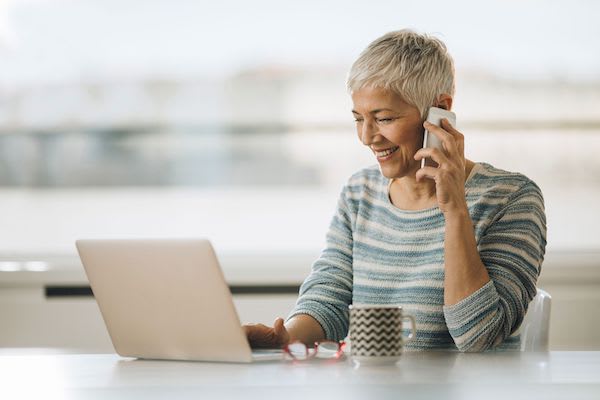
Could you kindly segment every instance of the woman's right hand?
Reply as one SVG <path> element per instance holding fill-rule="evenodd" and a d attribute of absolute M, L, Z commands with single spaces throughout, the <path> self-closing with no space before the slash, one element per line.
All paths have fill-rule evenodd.
<path fill-rule="evenodd" d="M 252 348 L 281 348 L 290 342 L 290 335 L 284 325 L 284 322 L 282 318 L 277 318 L 274 323 L 272 328 L 262 324 L 251 324 L 243 325 L 242 327 Z"/>

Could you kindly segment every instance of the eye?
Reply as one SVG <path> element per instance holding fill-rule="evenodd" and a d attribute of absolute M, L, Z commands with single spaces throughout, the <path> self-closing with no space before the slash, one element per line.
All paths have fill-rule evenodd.
<path fill-rule="evenodd" d="M 364 120 L 361 118 L 356 118 L 354 119 L 356 123 L 362 122 Z"/>
<path fill-rule="evenodd" d="M 378 118 L 377 121 L 378 124 L 388 124 L 395 120 L 397 118 Z"/>

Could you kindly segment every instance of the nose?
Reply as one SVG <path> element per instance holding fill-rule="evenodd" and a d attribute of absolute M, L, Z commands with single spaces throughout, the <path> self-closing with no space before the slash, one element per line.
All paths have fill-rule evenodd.
<path fill-rule="evenodd" d="M 359 136 L 361 141 L 364 145 L 369 146 L 373 143 L 373 138 L 377 135 L 377 130 L 373 123 L 369 121 L 365 120 L 359 127 Z"/>

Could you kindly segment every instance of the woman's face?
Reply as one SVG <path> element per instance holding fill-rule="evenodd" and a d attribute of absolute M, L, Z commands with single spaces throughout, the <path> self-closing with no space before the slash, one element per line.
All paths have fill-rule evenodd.
<path fill-rule="evenodd" d="M 398 95 L 392 91 L 376 87 L 366 87 L 352 92 L 353 108 L 352 112 L 355 118 L 358 136 L 362 143 L 370 148 L 380 165 L 383 175 L 389 178 L 400 178 L 415 172 L 419 167 L 419 162 L 414 159 L 414 155 L 422 146 L 424 128 L 420 113 L 416 107 L 408 104 Z"/>

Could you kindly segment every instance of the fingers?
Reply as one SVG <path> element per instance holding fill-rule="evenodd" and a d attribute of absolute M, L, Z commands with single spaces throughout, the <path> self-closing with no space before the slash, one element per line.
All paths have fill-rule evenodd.
<path fill-rule="evenodd" d="M 417 183 L 426 178 L 434 180 L 438 184 L 441 182 L 452 182 L 452 176 L 454 174 L 450 171 L 442 169 L 435 167 L 426 166 L 426 167 L 421 168 L 417 171 L 415 175 Z"/>
<path fill-rule="evenodd" d="M 443 144 L 445 150 L 451 155 L 457 154 L 462 155 L 461 151 L 461 145 L 464 152 L 464 136 L 450 124 L 448 120 L 444 118 L 441 122 L 441 128 L 426 121 L 425 121 L 423 125 L 429 132 L 434 134 Z"/>
<path fill-rule="evenodd" d="M 440 141 L 442 143 L 445 150 L 450 153 L 453 147 L 452 139 L 452 135 L 441 127 L 435 125 L 425 121 L 423 125 L 430 133 L 435 135 Z"/>
<path fill-rule="evenodd" d="M 289 342 L 289 334 L 286 329 L 282 318 L 277 318 L 274 323 L 272 328 L 263 324 L 251 324 L 243 325 L 242 328 L 252 347 L 257 348 L 267 347 L 272 348 L 281 346 Z"/>
<path fill-rule="evenodd" d="M 253 340 L 262 336 L 271 328 L 268 327 L 263 324 L 246 324 L 248 325 L 243 325 L 242 328 L 244 331 L 249 340 Z"/>
<path fill-rule="evenodd" d="M 442 128 L 452 135 L 456 141 L 458 148 L 459 154 L 464 155 L 464 135 L 454 127 L 451 125 L 449 121 L 445 118 L 441 120 Z"/>
<path fill-rule="evenodd" d="M 282 318 L 278 318 L 274 321 L 273 325 L 274 331 L 277 337 L 278 336 L 285 330 L 285 328 L 283 324 L 283 320 Z"/>
<path fill-rule="evenodd" d="M 279 342 L 280 345 L 284 345 L 288 343 L 290 337 L 288 332 L 284 324 L 284 320 L 281 318 L 277 318 L 274 323 L 274 328 L 275 336 Z"/>
<path fill-rule="evenodd" d="M 422 179 L 427 178 L 433 179 L 435 180 L 439 171 L 437 167 L 431 167 L 425 166 L 427 167 L 420 168 L 416 173 L 416 179 L 419 183 Z"/>
<path fill-rule="evenodd" d="M 449 158 L 439 149 L 435 148 L 422 148 L 416 152 L 414 156 L 415 160 L 420 160 L 429 157 L 439 165 L 445 165 Z"/>

